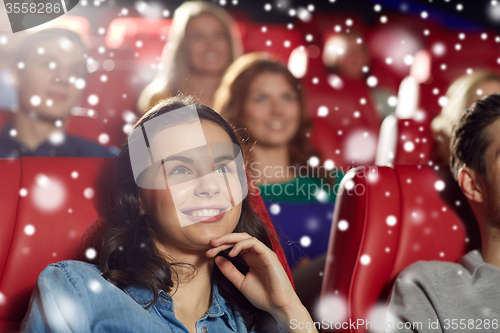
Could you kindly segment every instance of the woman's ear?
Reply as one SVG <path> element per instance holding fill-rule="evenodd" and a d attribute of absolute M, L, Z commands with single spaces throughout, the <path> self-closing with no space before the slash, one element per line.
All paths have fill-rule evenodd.
<path fill-rule="evenodd" d="M 459 173 L 458 178 L 458 182 L 461 189 L 465 196 L 470 200 L 477 203 L 483 203 L 485 200 L 485 191 L 484 182 L 481 176 L 477 171 L 473 170 L 468 167 L 464 167 Z"/>

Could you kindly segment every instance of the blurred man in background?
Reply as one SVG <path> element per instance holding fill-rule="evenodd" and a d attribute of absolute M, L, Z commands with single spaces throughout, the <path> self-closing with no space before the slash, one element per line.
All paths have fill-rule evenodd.
<path fill-rule="evenodd" d="M 13 71 L 15 84 L 18 90 L 18 111 L 13 114 L 12 121 L 5 124 L 0 134 L 0 158 L 28 156 L 89 157 L 114 157 L 106 148 L 87 140 L 65 134 L 63 128 L 64 122 L 70 115 L 71 108 L 78 104 L 84 86 L 87 73 L 85 56 L 86 48 L 79 35 L 74 32 L 64 29 L 46 29 L 25 38 L 18 49 Z"/>

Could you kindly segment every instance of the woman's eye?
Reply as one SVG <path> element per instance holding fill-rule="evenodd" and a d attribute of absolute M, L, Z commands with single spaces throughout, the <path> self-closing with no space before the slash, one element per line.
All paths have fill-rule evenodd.
<path fill-rule="evenodd" d="M 203 41 L 205 40 L 205 37 L 201 34 L 195 34 L 192 36 L 192 40 L 196 42 Z"/>
<path fill-rule="evenodd" d="M 230 170 L 228 166 L 226 165 L 219 165 L 219 166 L 215 168 L 215 172 L 221 172 L 226 173 L 230 172 Z"/>
<path fill-rule="evenodd" d="M 266 96 L 264 95 L 261 95 L 257 96 L 254 100 L 257 102 L 262 102 L 266 100 Z"/>
<path fill-rule="evenodd" d="M 215 34 L 215 39 L 218 40 L 225 40 L 226 38 L 226 34 L 222 32 L 219 32 Z"/>
<path fill-rule="evenodd" d="M 169 173 L 172 174 L 188 174 L 189 172 L 189 170 L 187 168 L 183 167 L 178 167 L 174 169 Z"/>
<path fill-rule="evenodd" d="M 290 94 L 285 94 L 287 95 L 284 95 L 283 99 L 286 101 L 293 101 L 295 100 L 295 96 L 294 96 Z"/>

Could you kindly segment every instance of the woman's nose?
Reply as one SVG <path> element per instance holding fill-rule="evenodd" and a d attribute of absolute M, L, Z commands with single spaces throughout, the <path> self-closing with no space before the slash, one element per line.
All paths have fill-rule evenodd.
<path fill-rule="evenodd" d="M 277 115 L 281 115 L 286 111 L 285 106 L 283 102 L 276 100 L 272 102 L 272 114 Z"/>
<path fill-rule="evenodd" d="M 202 196 L 210 198 L 216 196 L 220 193 L 220 186 L 219 184 L 211 173 L 198 178 L 198 185 L 197 185 L 195 194 L 199 196 Z"/>

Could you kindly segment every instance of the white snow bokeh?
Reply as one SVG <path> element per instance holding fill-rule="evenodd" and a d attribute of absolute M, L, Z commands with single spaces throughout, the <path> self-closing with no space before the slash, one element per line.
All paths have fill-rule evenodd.
<path fill-rule="evenodd" d="M 311 232 L 315 232 L 321 229 L 321 221 L 313 216 L 306 221 L 306 229 Z"/>
<path fill-rule="evenodd" d="M 439 180 L 435 182 L 434 187 L 437 191 L 441 191 L 445 189 L 445 182 L 441 180 Z"/>
<path fill-rule="evenodd" d="M 96 294 L 101 292 L 103 288 L 102 284 L 98 281 L 94 279 L 91 279 L 88 284 L 89 289 L 95 293 L 97 293 Z"/>
<path fill-rule="evenodd" d="M 292 51 L 289 57 L 287 66 L 290 71 L 296 78 L 300 78 L 304 77 L 307 71 L 309 60 L 307 52 L 304 46 L 299 46 Z"/>
<path fill-rule="evenodd" d="M 346 156 L 347 160 L 354 162 L 355 165 L 362 165 L 370 162 L 374 160 L 376 152 L 376 139 L 372 134 L 365 131 L 356 131 L 351 133 L 347 139 L 343 151 L 346 152 Z"/>
<path fill-rule="evenodd" d="M 334 161 L 329 159 L 325 161 L 324 164 L 325 169 L 329 171 L 334 169 L 335 165 Z"/>
<path fill-rule="evenodd" d="M 90 260 L 91 260 L 95 259 L 97 255 L 97 251 L 96 250 L 92 248 L 88 248 L 85 252 L 85 257 Z"/>
<path fill-rule="evenodd" d="M 346 299 L 338 295 L 333 294 L 324 296 L 321 300 L 317 302 L 316 306 L 314 307 L 314 311 L 316 315 L 315 318 L 319 318 L 322 320 L 326 320 L 330 322 L 342 322 L 346 320 L 348 314 L 347 307 L 347 303 Z"/>
<path fill-rule="evenodd" d="M 365 254 L 361 256 L 360 261 L 361 264 L 367 266 L 365 265 L 369 265 L 371 262 L 371 257 L 369 255 Z"/>
<path fill-rule="evenodd" d="M 369 310 L 368 315 L 367 321 L 371 323 L 370 329 L 370 333 L 385 333 L 386 326 L 385 325 L 385 312 L 386 307 L 384 303 L 379 303 L 374 306 Z"/>
<path fill-rule="evenodd" d="M 320 189 L 314 193 L 315 198 L 320 202 L 324 203 L 328 202 L 329 198 L 328 194 L 324 189 Z"/>
<path fill-rule="evenodd" d="M 35 232 L 35 227 L 33 225 L 29 224 L 27 225 L 26 225 L 24 229 L 24 233 L 29 236 L 32 236 Z"/>
<path fill-rule="evenodd" d="M 108 144 L 110 139 L 108 134 L 106 133 L 101 133 L 98 138 L 99 143 L 103 145 L 107 144 L 107 142 Z"/>
<path fill-rule="evenodd" d="M 36 95 L 34 95 L 30 98 L 30 102 L 32 106 L 39 106 L 41 104 L 41 100 L 40 96 Z"/>
<path fill-rule="evenodd" d="M 403 75 L 406 75 L 408 71 L 408 66 L 412 64 L 413 59 L 412 55 L 424 47 L 421 42 L 414 33 L 405 29 L 392 26 L 389 26 L 374 33 L 372 40 L 372 46 L 375 53 L 379 55 L 381 59 L 391 58 L 392 62 L 391 68 Z M 387 18 L 383 19 L 386 16 L 381 16 L 381 22 L 383 23 L 387 22 Z M 400 42 L 404 40 L 404 44 Z"/>
<path fill-rule="evenodd" d="M 318 166 L 320 161 L 318 157 L 314 156 L 311 156 L 308 161 L 308 164 L 312 167 L 316 167 Z"/>
<path fill-rule="evenodd" d="M 32 195 L 31 197 L 36 207 L 43 211 L 50 212 L 59 209 L 64 203 L 66 199 L 67 193 L 64 183 L 54 177 L 49 177 L 43 174 L 38 174 L 35 178 L 35 183 L 31 191 Z"/>
<path fill-rule="evenodd" d="M 84 197 L 88 199 L 89 199 L 93 198 L 94 194 L 95 194 L 93 189 L 89 187 L 84 190 Z"/>
<path fill-rule="evenodd" d="M 339 76 L 334 74 L 330 74 L 327 79 L 328 82 L 330 86 L 337 90 L 339 90 L 343 88 L 344 84 L 342 80 Z"/>
<path fill-rule="evenodd" d="M 346 231 L 348 228 L 349 227 L 349 223 L 345 220 L 340 220 L 337 225 L 338 229 L 341 231 Z"/>
<path fill-rule="evenodd" d="M 48 302 L 44 308 L 46 320 L 50 322 L 55 331 L 66 332 L 73 332 L 80 331 L 86 327 L 88 327 L 88 323 L 85 321 L 86 317 L 81 314 L 86 312 L 76 298 L 75 299 L 67 295 L 60 293 L 54 293 L 52 296 L 52 302 Z"/>
<path fill-rule="evenodd" d="M 317 115 L 320 117 L 326 117 L 328 115 L 329 111 L 328 107 L 323 105 L 324 106 L 320 106 L 318 109 Z"/>
<path fill-rule="evenodd" d="M 395 216 L 391 215 L 389 215 L 386 219 L 386 224 L 391 227 L 396 225 L 397 221 L 397 218 Z"/>
<path fill-rule="evenodd" d="M 281 209 L 280 205 L 276 203 L 275 203 L 271 205 L 269 211 L 272 215 L 278 215 L 280 213 Z"/>
<path fill-rule="evenodd" d="M 406 152 L 412 152 L 414 150 L 415 146 L 413 142 L 409 141 L 408 141 L 406 142 L 405 142 L 403 147 Z"/>
<path fill-rule="evenodd" d="M 305 235 L 300 238 L 300 245 L 305 248 L 310 246 L 312 242 L 311 238 L 309 236 Z"/>

